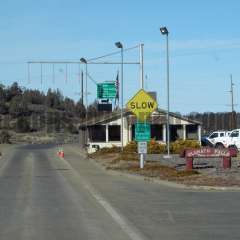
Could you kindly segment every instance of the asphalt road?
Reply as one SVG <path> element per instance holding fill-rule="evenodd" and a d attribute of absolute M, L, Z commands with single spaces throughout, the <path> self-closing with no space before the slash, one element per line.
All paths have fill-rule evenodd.
<path fill-rule="evenodd" d="M 65 239 L 100 240 L 145 240 L 149 239 L 164 240 L 225 239 L 240 239 L 240 192 L 204 191 L 195 191 L 171 188 L 157 184 L 107 173 L 81 155 L 76 147 L 65 146 L 65 159 L 57 158 L 55 146 L 38 146 L 31 145 L 16 147 L 0 160 L 0 240 L 26 240 L 30 239 L 43 240 Z"/>

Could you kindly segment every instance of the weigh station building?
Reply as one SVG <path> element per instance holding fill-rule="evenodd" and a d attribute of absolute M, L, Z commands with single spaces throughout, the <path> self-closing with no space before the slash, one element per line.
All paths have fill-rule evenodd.
<path fill-rule="evenodd" d="M 79 127 L 82 138 L 82 142 L 88 146 L 88 152 L 90 153 L 96 151 L 96 149 L 102 148 L 104 147 L 121 146 L 121 112 L 110 112 L 112 113 L 107 113 L 100 117 L 89 120 Z M 200 141 L 201 139 L 201 123 L 197 121 L 186 118 L 176 114 L 170 112 L 169 115 L 170 141 L 174 141 L 178 139 L 192 139 Z M 167 139 L 167 114 L 165 110 L 157 109 L 149 116 L 147 120 L 150 125 L 150 137 L 161 143 L 166 143 Z M 123 143 L 124 147 L 128 142 L 135 140 L 135 128 L 137 121 L 137 117 L 133 113 L 128 110 L 124 110 L 123 115 Z"/>

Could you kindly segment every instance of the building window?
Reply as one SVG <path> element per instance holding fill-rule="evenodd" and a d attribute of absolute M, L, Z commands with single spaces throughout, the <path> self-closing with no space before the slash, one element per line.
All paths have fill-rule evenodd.
<path fill-rule="evenodd" d="M 187 125 L 186 128 L 186 134 L 188 139 L 190 139 L 197 140 L 198 138 L 198 126 L 196 125 Z"/>
<path fill-rule="evenodd" d="M 108 128 L 108 137 L 109 141 L 121 141 L 120 126 L 121 125 L 109 125 Z"/>
<path fill-rule="evenodd" d="M 89 138 L 91 142 L 106 142 L 106 125 L 96 125 L 89 127 Z"/>
<path fill-rule="evenodd" d="M 162 125 L 157 124 L 153 124 L 152 126 L 151 124 L 151 138 L 153 138 L 158 141 L 162 141 L 163 139 L 163 132 Z"/>
<path fill-rule="evenodd" d="M 131 132 L 131 138 L 133 142 L 135 139 L 135 125 L 132 125 Z"/>
<path fill-rule="evenodd" d="M 170 127 L 170 141 L 175 141 L 179 139 L 183 139 L 184 135 L 183 137 L 184 133 L 183 135 L 183 125 L 177 124 L 179 125 L 172 125 L 168 126 Z"/>

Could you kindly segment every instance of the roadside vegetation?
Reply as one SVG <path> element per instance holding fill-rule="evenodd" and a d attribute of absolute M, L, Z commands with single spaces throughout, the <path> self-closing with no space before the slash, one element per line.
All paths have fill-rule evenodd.
<path fill-rule="evenodd" d="M 94 158 L 109 170 L 117 170 L 125 172 L 133 173 L 144 176 L 149 177 L 158 177 L 162 179 L 178 181 L 183 178 L 195 176 L 199 174 L 198 171 L 192 170 L 194 171 L 177 170 L 173 167 L 166 166 L 161 164 L 157 162 L 146 162 L 143 170 L 139 168 L 139 155 L 137 152 L 137 142 L 133 141 L 129 142 L 124 148 L 122 153 L 121 148 L 116 146 L 112 146 L 111 148 L 104 148 L 100 149 L 96 152 L 90 155 L 90 157 Z M 171 144 L 171 153 L 178 154 L 185 149 L 190 148 L 199 148 L 200 146 L 198 142 L 194 140 L 180 140 Z M 166 145 L 158 142 L 153 139 L 148 143 L 148 154 L 166 154 Z"/>
<path fill-rule="evenodd" d="M 214 174 L 210 167 L 208 174 L 207 167 L 204 172 L 199 168 L 189 171 L 185 170 L 185 161 L 183 160 L 180 168 L 175 164 L 165 164 L 169 160 L 161 161 L 146 161 L 143 169 L 140 169 L 139 164 L 139 155 L 137 152 L 137 143 L 133 141 L 124 147 L 123 152 L 121 152 L 121 147 L 113 146 L 110 148 L 103 148 L 92 154 L 88 157 L 92 158 L 107 170 L 112 170 L 130 174 L 143 176 L 146 180 L 155 179 L 166 180 L 187 185 L 206 186 L 218 186 L 222 187 L 231 186 L 240 186 L 240 178 L 235 175 L 232 175 L 231 171 L 216 171 Z M 198 142 L 193 140 L 179 140 L 170 144 L 171 154 L 175 154 L 176 158 L 186 149 L 191 148 L 199 148 L 200 146 Z M 166 145 L 159 143 L 152 139 L 148 144 L 148 153 L 155 154 L 159 154 L 160 159 L 166 152 Z M 239 171 L 238 168 L 236 165 L 235 171 Z M 236 163 L 240 160 L 235 159 Z"/>
<path fill-rule="evenodd" d="M 120 153 L 124 155 L 125 154 L 137 154 L 137 142 L 135 141 L 130 141 L 123 149 L 123 153 L 121 153 L 121 148 L 114 145 L 112 147 L 108 148 L 107 147 L 100 149 L 95 153 L 92 155 L 99 155 L 111 153 Z M 192 148 L 200 148 L 200 145 L 198 141 L 194 140 L 182 140 L 180 139 L 170 144 L 170 152 L 173 154 L 179 154 L 183 152 L 184 150 Z M 166 144 L 160 143 L 155 140 L 156 139 L 151 139 L 148 143 L 148 154 L 163 154 L 167 152 Z"/>
<path fill-rule="evenodd" d="M 59 90 L 54 90 L 50 89 L 45 93 L 38 90 L 22 88 L 16 82 L 9 86 L 0 85 L 0 131 L 2 131 L 0 139 L 0 143 L 10 142 L 11 138 L 13 141 L 17 138 L 23 140 L 27 138 L 27 136 L 34 136 L 31 138 L 35 138 L 42 134 L 44 136 L 59 133 L 76 134 L 78 133 L 77 124 L 81 122 L 85 118 L 86 110 L 80 98 L 79 102 L 75 102 L 71 99 L 63 96 Z M 98 115 L 96 104 L 91 104 L 88 109 L 88 117 L 94 117 Z M 24 133 L 26 136 L 22 137 Z"/>

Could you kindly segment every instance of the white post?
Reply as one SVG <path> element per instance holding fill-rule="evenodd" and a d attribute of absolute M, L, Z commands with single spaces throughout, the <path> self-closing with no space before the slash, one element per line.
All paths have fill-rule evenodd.
<path fill-rule="evenodd" d="M 186 125 L 184 123 L 183 128 L 183 140 L 186 140 Z"/>
<path fill-rule="evenodd" d="M 132 126 L 130 123 L 128 126 L 128 142 L 132 141 L 131 135 L 132 131 Z"/>
<path fill-rule="evenodd" d="M 106 124 L 106 143 L 110 142 L 109 141 L 109 126 L 110 125 Z"/>
<path fill-rule="evenodd" d="M 140 154 L 140 168 L 143 169 L 144 167 L 144 155 L 142 154 Z"/>
<path fill-rule="evenodd" d="M 163 142 L 167 143 L 166 142 L 166 124 L 163 124 Z"/>
<path fill-rule="evenodd" d="M 198 139 L 201 145 L 201 125 L 198 125 Z"/>

